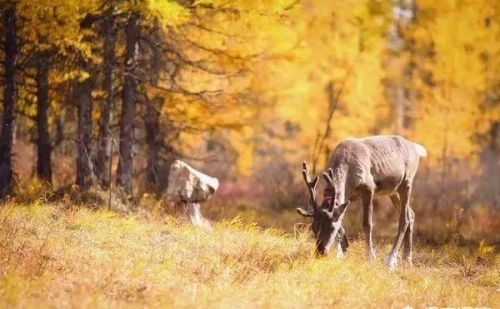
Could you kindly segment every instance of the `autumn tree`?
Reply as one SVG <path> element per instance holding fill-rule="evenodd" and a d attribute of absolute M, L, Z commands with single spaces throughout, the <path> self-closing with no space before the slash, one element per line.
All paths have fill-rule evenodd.
<path fill-rule="evenodd" d="M 75 88 L 78 108 L 77 143 L 76 176 L 76 183 L 81 189 L 85 189 L 95 184 L 95 178 L 93 145 L 93 103 L 92 91 L 96 78 L 92 72 L 94 67 L 91 55 L 87 55 L 82 52 L 77 58 L 79 68 L 82 72 L 82 76 L 79 77 Z M 84 34 L 83 38 L 83 42 L 89 44 L 93 33 L 91 30 L 92 25 L 95 20 L 95 15 L 87 14 L 80 23 L 81 30 Z"/>
<path fill-rule="evenodd" d="M 137 96 L 137 76 L 136 71 L 137 65 L 138 39 L 140 28 L 138 13 L 132 12 L 129 16 L 125 30 L 126 44 L 125 70 L 124 74 L 122 96 L 122 111 L 120 121 L 120 144 L 119 149 L 120 153 L 120 157 L 117 174 L 117 183 L 128 192 L 132 192 L 133 153 L 134 128 L 135 114 L 135 108 Z"/>
<path fill-rule="evenodd" d="M 70 175 L 83 190 L 99 182 L 101 189 L 110 189 L 117 159 L 116 182 L 127 194 L 159 191 L 164 187 L 170 162 L 178 157 L 206 163 L 224 177 L 254 179 L 265 188 L 283 187 L 286 191 L 297 178 L 296 166 L 305 159 L 315 162 L 317 172 L 323 168 L 336 144 L 346 137 L 379 134 L 401 134 L 425 145 L 429 151 L 429 179 L 453 180 L 463 176 L 457 172 L 467 167 L 477 176 L 485 168 L 484 176 L 496 168 L 490 150 L 495 149 L 498 132 L 498 4 L 485 1 L 455 1 L 402 0 L 382 2 L 372 0 L 350 1 L 291 0 L 287 1 L 180 1 L 168 0 L 116 1 L 103 0 L 79 1 L 49 0 L 42 2 L 18 0 L 15 6 L 3 6 L 2 41 L 2 131 L 0 137 L 0 171 L 9 176 L 0 178 L 0 194 L 5 195 L 12 180 L 13 121 L 15 116 L 20 139 L 35 142 L 37 156 L 36 173 L 43 181 L 50 182 L 57 166 L 51 164 L 52 157 L 63 155 L 76 172 Z"/>
<path fill-rule="evenodd" d="M 22 25 L 19 32 L 23 40 L 21 51 L 23 55 L 23 71 L 27 79 L 33 78 L 36 86 L 35 94 L 36 102 L 36 111 L 33 119 L 36 123 L 37 167 L 37 176 L 50 184 L 52 178 L 51 156 L 53 148 L 50 131 L 50 108 L 54 101 L 58 83 L 65 83 L 70 79 L 77 77 L 82 77 L 81 81 L 85 81 L 85 73 L 83 74 L 71 63 L 75 58 L 82 59 L 81 55 L 89 56 L 89 48 L 82 40 L 80 33 L 80 22 L 86 11 L 91 10 L 95 3 L 91 1 L 81 4 L 58 0 L 35 3 L 28 1 L 19 1 L 18 8 Z M 86 101 L 84 92 L 80 92 L 79 101 Z M 31 90 L 27 87 L 27 99 Z"/>
<path fill-rule="evenodd" d="M 459 159 L 476 159 L 481 145 L 475 141 L 477 135 L 487 131 L 495 114 L 484 113 L 483 109 L 487 85 L 487 73 L 499 65 L 492 62 L 498 30 L 489 26 L 487 21 L 493 10 L 493 5 L 486 1 L 466 1 L 462 3 L 423 1 L 417 1 L 416 23 L 410 30 L 411 39 L 415 41 L 416 57 L 419 64 L 413 82 L 417 97 L 413 113 L 415 120 L 415 128 L 411 135 L 428 146 L 431 156 L 439 159 L 441 169 L 447 171 L 451 160 Z"/>
<path fill-rule="evenodd" d="M 16 8 L 14 3 L 4 8 L 3 17 L 3 27 L 5 35 L 3 43 L 4 49 L 4 57 L 3 66 L 4 64 L 3 110 L 2 125 L 0 133 L 0 176 L 0 200 L 11 191 L 13 175 L 12 162 L 13 130 L 15 115 L 15 78 L 17 50 L 16 23 Z"/>
<path fill-rule="evenodd" d="M 96 173 L 102 185 L 106 187 L 110 185 L 111 178 L 109 166 L 111 158 L 112 144 L 113 143 L 111 129 L 113 118 L 113 113 L 115 92 L 114 83 L 116 76 L 116 44 L 117 39 L 116 10 L 113 3 L 106 10 L 104 14 L 100 33 L 104 37 L 103 48 L 103 69 L 102 88 L 105 93 L 105 99 L 100 105 L 99 134 L 99 138 L 96 157 Z"/>
<path fill-rule="evenodd" d="M 147 147 L 146 153 L 147 155 L 147 162 L 145 176 L 145 184 L 146 188 L 154 190 L 158 188 L 160 171 L 159 158 L 160 149 L 162 142 L 160 127 L 160 119 L 161 109 L 165 99 L 159 96 L 151 98 L 147 98 L 144 117 L 145 139 Z M 163 63 L 162 49 L 163 43 L 163 39 L 158 20 L 155 20 L 149 43 L 151 53 L 149 63 L 150 78 L 149 82 L 153 87 L 159 84 L 160 73 Z"/>

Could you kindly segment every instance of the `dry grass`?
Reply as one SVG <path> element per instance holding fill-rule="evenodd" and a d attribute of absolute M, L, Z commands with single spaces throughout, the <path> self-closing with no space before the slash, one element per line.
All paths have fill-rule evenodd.
<path fill-rule="evenodd" d="M 451 245 L 435 248 L 416 246 L 415 267 L 411 269 L 400 268 L 391 273 L 384 265 L 382 254 L 386 254 L 389 246 L 378 244 L 379 257 L 376 263 L 365 262 L 363 243 L 356 240 L 346 258 L 314 258 L 312 242 L 305 233 L 297 236 L 286 235 L 276 230 L 263 230 L 236 220 L 220 222 L 212 231 L 198 230 L 169 218 L 162 219 L 149 215 L 124 216 L 105 211 L 94 211 L 84 208 L 72 208 L 35 202 L 29 205 L 10 203 L 4 204 L 0 210 L 0 308 L 17 307 L 211 307 L 227 308 L 240 307 L 344 307 L 349 308 L 370 307 L 437 306 L 446 307 L 482 306 L 496 308 L 500 307 L 500 256 L 486 244 L 472 250 Z"/>

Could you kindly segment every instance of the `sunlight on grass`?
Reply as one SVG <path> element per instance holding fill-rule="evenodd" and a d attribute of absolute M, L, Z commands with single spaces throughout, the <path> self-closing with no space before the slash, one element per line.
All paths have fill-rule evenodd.
<path fill-rule="evenodd" d="M 495 251 L 482 248 L 475 251 L 451 245 L 440 247 L 417 247 L 414 269 L 401 268 L 391 273 L 383 263 L 382 251 L 374 264 L 365 260 L 363 242 L 354 240 L 348 256 L 342 259 L 314 257 L 313 243 L 306 233 L 299 233 L 296 238 L 276 230 L 265 230 L 237 219 L 220 222 L 211 231 L 180 224 L 170 217 L 163 219 L 153 219 L 138 215 L 125 216 L 105 211 L 95 211 L 84 208 L 69 208 L 35 202 L 25 207 L 8 202 L 0 211 L 0 307 L 70 306 L 89 307 L 179 306 L 184 307 L 307 307 L 391 307 L 400 308 L 408 304 L 415 307 L 434 306 L 485 306 L 494 308 L 500 306 L 500 260 Z"/>

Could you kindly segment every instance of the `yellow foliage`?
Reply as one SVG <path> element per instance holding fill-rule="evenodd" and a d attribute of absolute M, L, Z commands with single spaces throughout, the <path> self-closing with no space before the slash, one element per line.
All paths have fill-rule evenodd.
<path fill-rule="evenodd" d="M 433 44 L 434 54 L 432 58 L 423 57 L 419 59 L 425 65 L 422 69 L 432 72 L 432 85 L 427 81 L 418 84 L 421 95 L 416 105 L 417 115 L 414 131 L 410 134 L 429 149 L 432 163 L 444 158 L 477 159 L 481 145 L 475 139 L 478 135 L 485 134 L 491 123 L 500 119 L 498 115 L 498 106 L 492 110 L 485 112 L 483 102 L 490 86 L 485 73 L 499 64 L 492 63 L 498 54 L 498 44 L 494 41 L 500 34 L 497 23 L 491 27 L 485 25 L 484 21 L 491 13 L 490 1 L 446 1 L 438 4 L 434 1 L 419 1 L 420 15 L 415 26 L 415 37 L 422 50 L 430 48 L 426 44 Z"/>
<path fill-rule="evenodd" d="M 239 154 L 236 163 L 236 167 L 238 172 L 242 175 L 246 176 L 251 175 L 252 172 L 254 152 L 254 142 L 252 139 L 253 134 L 253 130 L 250 126 L 246 126 L 237 132 L 231 132 L 230 137 L 232 141 L 232 145 L 238 154 Z"/>
<path fill-rule="evenodd" d="M 488 132 L 493 124 L 500 122 L 500 107 L 498 100 L 500 61 L 500 9 L 497 1 L 476 0 L 446 1 L 418 0 L 414 2 L 416 15 L 405 25 L 395 25 L 395 2 L 367 0 L 327 1 L 320 0 L 226 1 L 204 0 L 194 1 L 190 7 L 175 0 L 149 0 L 145 1 L 123 1 L 116 4 L 117 13 L 139 12 L 143 35 L 150 31 L 154 20 L 162 26 L 169 51 L 165 51 L 164 68 L 157 86 L 143 84 L 140 89 L 148 99 L 162 98 L 162 125 L 181 131 L 179 138 L 172 142 L 181 152 L 196 156 L 206 150 L 207 139 L 220 138 L 239 156 L 233 160 L 239 173 L 248 176 L 256 165 L 282 159 L 292 166 L 297 166 L 304 160 L 319 154 L 319 168 L 323 167 L 329 153 L 340 140 L 353 136 L 400 133 L 424 145 L 429 151 L 429 164 L 437 165 L 448 160 L 477 160 L 480 152 L 489 141 Z M 98 49 L 95 41 L 102 41 L 95 29 L 80 29 L 80 23 L 86 14 L 100 12 L 102 1 L 69 1 L 61 0 L 33 1 L 18 1 L 17 11 L 26 25 L 20 28 L 19 36 L 30 44 L 22 44 L 22 53 L 50 51 L 64 58 L 75 53 L 97 65 L 102 64 L 102 59 L 91 51 Z M 69 80 L 81 81 L 93 74 L 80 69 L 54 66 L 50 71 L 51 97 L 52 105 L 68 101 L 52 90 Z M 34 87 L 32 79 L 23 76 L 26 87 L 19 87 L 20 108 L 26 115 L 33 115 L 35 96 L 28 89 Z M 404 117 L 410 119 L 403 129 L 396 118 L 395 95 L 390 89 L 394 84 L 405 88 Z M 400 32 L 404 47 L 398 53 L 391 49 L 391 32 Z M 324 148 L 317 151 L 318 143 L 328 127 Z M 117 56 L 124 54 L 123 38 L 119 37 Z M 103 98 L 103 91 L 93 91 L 94 98 Z M 335 106 L 332 119 L 328 124 L 332 102 Z M 332 85 L 333 98 L 326 91 L 327 85 Z M 185 64 L 168 63 L 173 58 Z"/>
<path fill-rule="evenodd" d="M 148 0 L 147 3 L 149 10 L 152 12 L 153 16 L 157 16 L 164 25 L 173 26 L 187 21 L 189 13 L 182 5 L 175 1 L 155 0 Z"/>
<path fill-rule="evenodd" d="M 385 42 L 383 25 L 385 16 L 379 12 L 371 10 L 370 1 L 303 1 L 292 10 L 289 16 L 291 37 L 286 32 L 281 40 L 292 41 L 292 48 L 281 56 L 273 57 L 271 61 L 258 62 L 253 71 L 256 80 L 251 85 L 265 100 L 271 101 L 271 111 L 265 114 L 259 113 L 259 123 L 273 125 L 280 138 L 272 140 L 273 146 L 280 145 L 285 153 L 281 154 L 293 165 L 311 157 L 315 141 L 325 128 L 328 117 L 328 100 L 325 89 L 329 82 L 333 83 L 335 97 L 338 97 L 338 105 L 332 121 L 332 133 L 326 142 L 330 148 L 341 139 L 351 136 L 370 135 L 378 125 L 377 120 L 386 116 L 389 106 L 382 101 L 384 73 L 380 61 Z M 297 127 L 297 130 L 287 130 L 287 126 Z M 322 156 L 319 162 L 323 162 L 327 159 Z"/>

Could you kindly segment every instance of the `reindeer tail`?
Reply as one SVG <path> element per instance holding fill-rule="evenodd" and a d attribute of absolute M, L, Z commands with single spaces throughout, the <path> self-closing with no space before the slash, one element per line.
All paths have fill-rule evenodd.
<path fill-rule="evenodd" d="M 415 148 L 417 152 L 420 157 L 426 157 L 427 155 L 427 151 L 425 147 L 419 144 L 415 143 L 413 143 L 413 145 Z"/>

